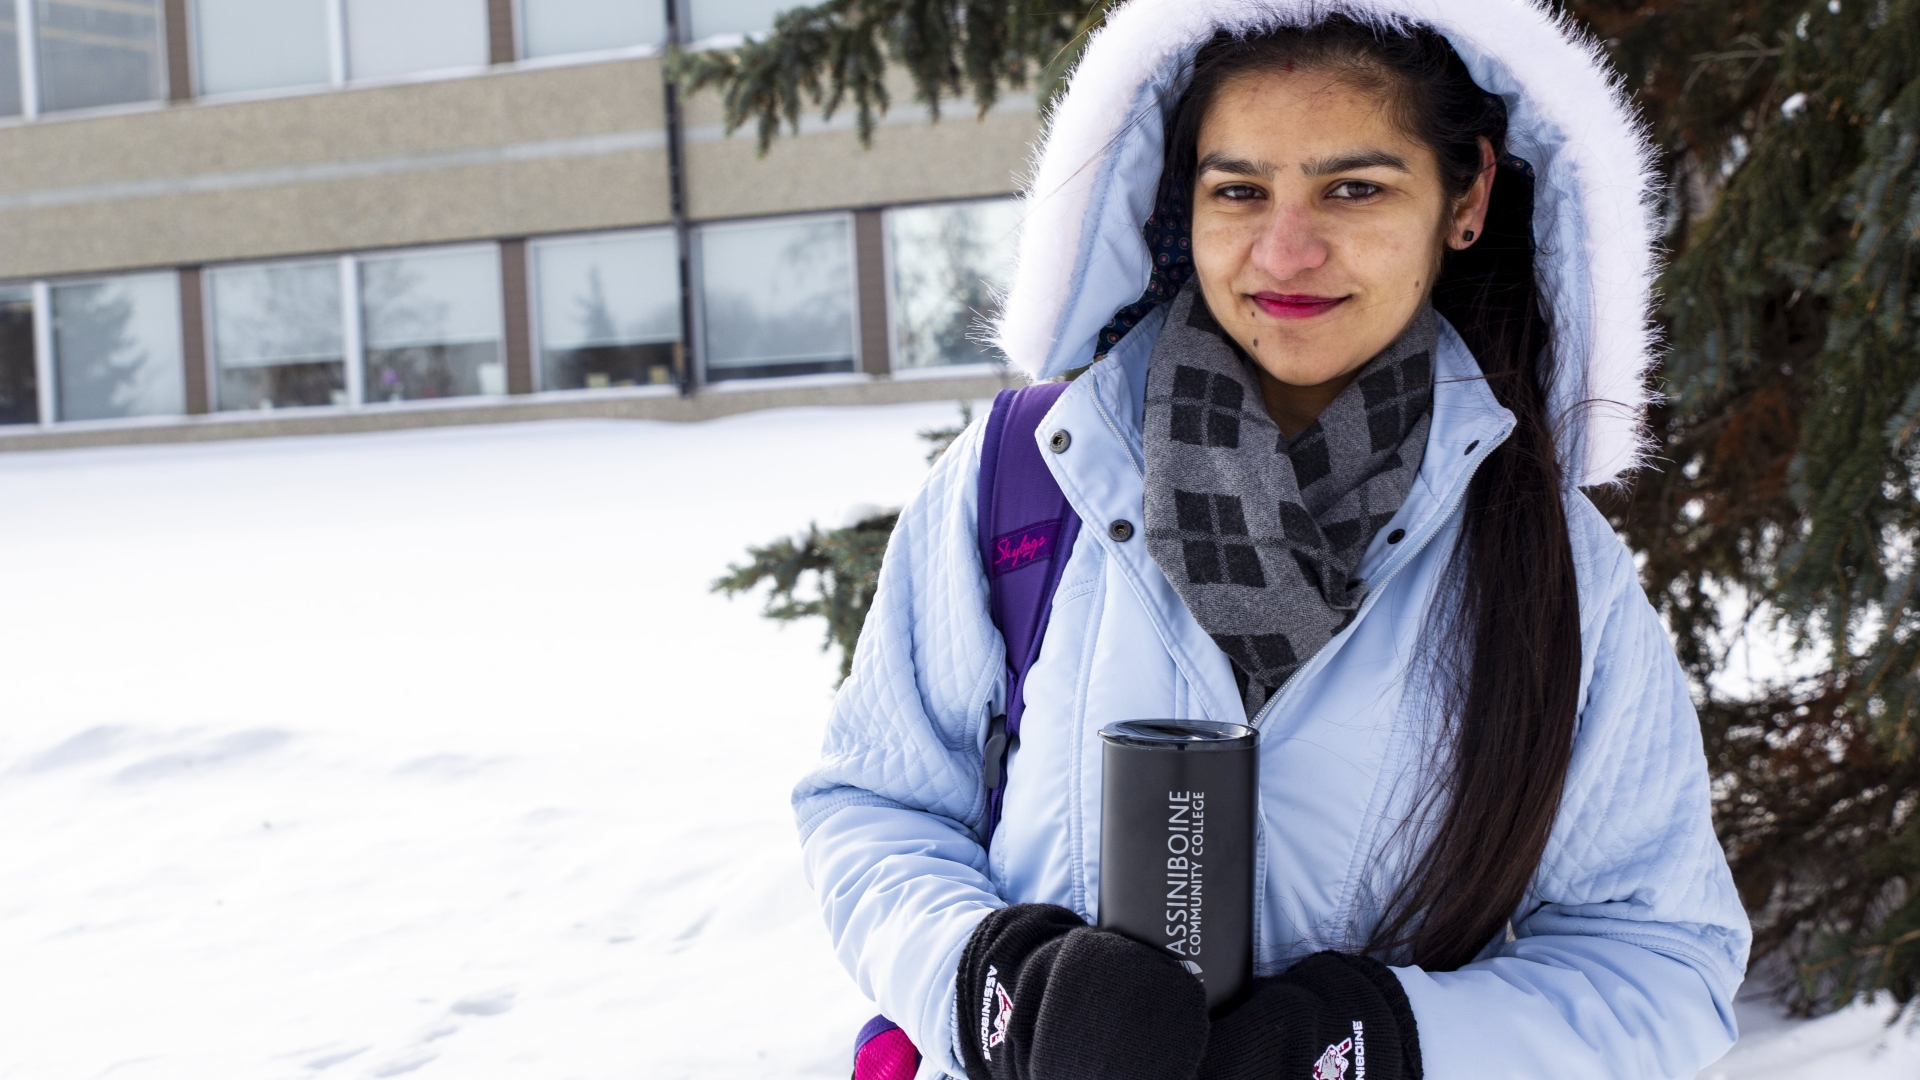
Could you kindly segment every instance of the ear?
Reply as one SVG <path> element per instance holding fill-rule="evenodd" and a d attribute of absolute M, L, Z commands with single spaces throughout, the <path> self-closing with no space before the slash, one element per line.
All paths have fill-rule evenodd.
<path fill-rule="evenodd" d="M 1469 247 L 1483 235 L 1493 181 L 1496 174 L 1494 152 L 1489 139 L 1483 136 L 1478 138 L 1481 154 L 1481 169 L 1470 189 L 1455 207 L 1446 240 L 1447 246 L 1457 251 Z"/>

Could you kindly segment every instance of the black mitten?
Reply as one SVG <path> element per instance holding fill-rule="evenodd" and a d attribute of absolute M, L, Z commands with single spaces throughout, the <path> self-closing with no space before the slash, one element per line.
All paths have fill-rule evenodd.
<path fill-rule="evenodd" d="M 1415 1020 L 1403 988 L 1387 966 L 1366 957 L 1324 951 L 1305 958 L 1283 973 L 1254 981 L 1247 996 L 1230 1013 L 1214 1021 L 1199 1077 L 1205 1080 L 1421 1080 L 1422 1070 Z"/>
<path fill-rule="evenodd" d="M 969 1080 L 1193 1080 L 1206 1045 L 1209 1024 L 1202 985 L 1167 954 L 1114 933 L 1093 929 L 1068 908 L 1024 903 L 994 912 L 977 927 L 964 948 L 957 978 L 959 1041 Z"/>

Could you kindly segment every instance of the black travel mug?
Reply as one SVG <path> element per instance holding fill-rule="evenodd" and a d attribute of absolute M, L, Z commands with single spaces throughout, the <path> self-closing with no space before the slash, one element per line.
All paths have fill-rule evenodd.
<path fill-rule="evenodd" d="M 1182 720 L 1136 720 L 1111 724 L 1102 730 L 1104 768 L 1098 926 L 1165 950 L 1203 982 L 1209 1009 L 1234 998 L 1252 977 L 1253 891 L 1258 731 L 1245 725 Z"/>

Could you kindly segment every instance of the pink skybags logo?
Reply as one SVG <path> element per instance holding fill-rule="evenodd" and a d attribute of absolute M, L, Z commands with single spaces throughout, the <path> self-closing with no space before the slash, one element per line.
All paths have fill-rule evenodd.
<path fill-rule="evenodd" d="M 994 542 L 993 563 L 989 571 L 995 577 L 1032 564 L 1048 552 L 1057 538 L 1061 524 L 1060 519 L 1038 523 L 997 537 Z"/>
<path fill-rule="evenodd" d="M 1005 1042 L 1013 1008 L 1011 997 L 997 977 L 997 967 L 990 965 L 986 977 L 981 1010 L 981 1044 L 983 1059 L 992 1062 L 991 1049 Z"/>

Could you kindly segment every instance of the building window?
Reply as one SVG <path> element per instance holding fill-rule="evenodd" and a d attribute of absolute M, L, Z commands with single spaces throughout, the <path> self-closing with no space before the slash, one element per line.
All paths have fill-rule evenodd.
<path fill-rule="evenodd" d="M 324 85 L 331 81 L 333 71 L 329 29 L 329 0 L 196 0 L 194 26 L 197 47 L 196 68 L 200 93 L 207 95 L 306 85 Z"/>
<path fill-rule="evenodd" d="M 853 371 L 855 367 L 853 279 L 850 218 L 842 215 L 703 226 L 697 232 L 702 305 L 703 355 L 708 380 Z"/>
<path fill-rule="evenodd" d="M 39 108 L 44 112 L 157 100 L 165 96 L 165 63 L 162 41 L 161 0 L 34 0 L 34 17 L 39 75 Z"/>
<path fill-rule="evenodd" d="M 348 48 L 347 73 L 351 79 L 379 78 L 442 70 L 484 67 L 490 58 L 486 3 L 482 0 L 344 0 Z"/>
<path fill-rule="evenodd" d="M 91 282 L 53 285 L 50 290 L 53 357 L 57 378 L 58 415 L 61 420 L 86 420 L 184 413 L 185 403 L 177 274 L 165 272 L 127 276 Z"/>
<path fill-rule="evenodd" d="M 14 3 L 9 0 L 0 0 L 0 117 L 18 116 L 23 112 L 24 106 L 19 58 L 19 30 Z"/>
<path fill-rule="evenodd" d="M 501 287 L 497 247 L 366 258 L 360 261 L 361 313 L 365 347 L 364 395 L 367 402 L 390 402 L 506 393 L 502 343 Z"/>
<path fill-rule="evenodd" d="M 533 245 L 541 388 L 548 390 L 607 388 L 672 383 L 675 347 L 680 337 L 678 261 L 673 232 L 659 230 L 614 236 L 540 241 Z"/>
<path fill-rule="evenodd" d="M 763 34 L 772 30 L 776 14 L 797 6 L 802 6 L 811 0 L 738 0 L 686 0 L 689 7 L 690 41 L 700 42 L 717 37 L 738 37 Z"/>
<path fill-rule="evenodd" d="M 221 410 L 348 404 L 339 261 L 326 261 L 218 268 L 208 272 L 216 400 Z"/>
<path fill-rule="evenodd" d="M 533 58 L 663 44 L 666 35 L 664 2 L 649 0 L 521 0 L 523 55 Z"/>
<path fill-rule="evenodd" d="M 38 386 L 35 358 L 34 314 L 31 290 L 27 288 L 0 288 L 0 425 L 39 423 Z"/>
<path fill-rule="evenodd" d="M 1012 199 L 993 200 L 891 209 L 885 212 L 893 364 L 901 370 L 992 362 L 995 353 L 975 340 L 997 308 L 997 299 L 1011 283 L 1019 205 Z"/>

